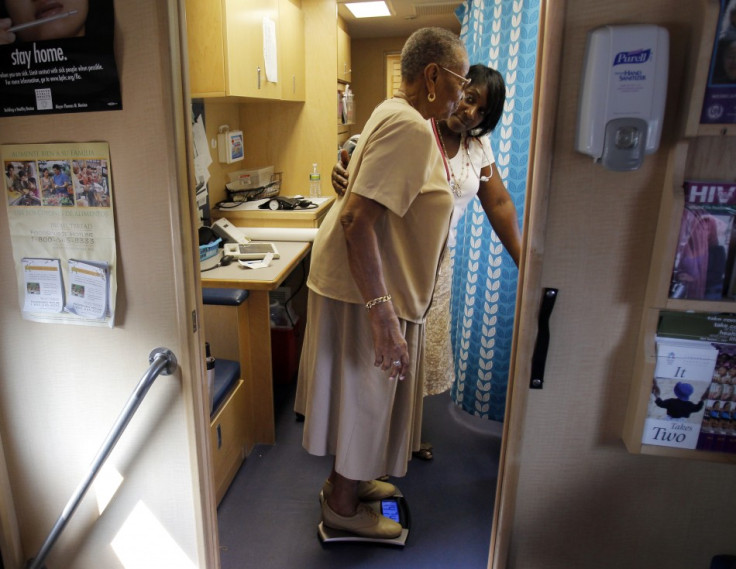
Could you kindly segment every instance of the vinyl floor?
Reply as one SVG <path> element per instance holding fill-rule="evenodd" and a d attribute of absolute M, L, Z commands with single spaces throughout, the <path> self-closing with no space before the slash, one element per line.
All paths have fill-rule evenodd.
<path fill-rule="evenodd" d="M 486 569 L 500 446 L 500 425 L 474 417 L 458 409 L 447 394 L 425 397 L 423 439 L 434 444 L 434 460 L 411 460 L 406 477 L 392 479 L 406 498 L 411 514 L 411 527 L 406 547 L 354 543 L 322 544 L 317 535 L 317 525 L 320 520 L 319 491 L 331 467 L 332 457 L 313 457 L 301 448 L 302 425 L 293 412 L 293 385 L 276 396 L 276 445 L 258 446 L 245 461 L 218 510 L 221 569 L 335 569 L 339 568 L 464 569 Z"/>

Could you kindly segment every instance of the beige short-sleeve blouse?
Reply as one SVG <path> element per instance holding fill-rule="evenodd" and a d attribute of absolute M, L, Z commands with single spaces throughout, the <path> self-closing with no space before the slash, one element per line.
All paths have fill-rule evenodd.
<path fill-rule="evenodd" d="M 387 209 L 375 226 L 387 290 L 392 296 L 397 316 L 412 322 L 422 322 L 430 303 L 438 266 L 448 232 L 453 203 L 441 154 L 429 122 L 404 100 L 395 98 L 383 102 L 374 111 L 362 132 L 349 166 L 349 184 L 345 195 L 338 199 L 327 215 L 314 241 L 308 286 L 318 294 L 344 302 L 357 303 L 364 302 L 350 271 L 344 234 L 340 221 L 340 216 L 349 196 L 353 192 L 382 204 Z"/>

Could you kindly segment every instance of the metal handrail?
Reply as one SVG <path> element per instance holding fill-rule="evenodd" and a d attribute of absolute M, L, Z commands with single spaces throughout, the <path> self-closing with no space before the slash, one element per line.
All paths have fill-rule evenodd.
<path fill-rule="evenodd" d="M 159 375 L 169 375 L 174 372 L 177 366 L 176 356 L 166 348 L 156 348 L 149 354 L 149 367 L 142 377 L 117 419 L 111 430 L 91 464 L 89 472 L 79 485 L 67 503 L 41 548 L 35 558 L 31 558 L 26 565 L 26 569 L 46 569 L 42 565 L 56 541 L 100 470 L 151 386 Z"/>

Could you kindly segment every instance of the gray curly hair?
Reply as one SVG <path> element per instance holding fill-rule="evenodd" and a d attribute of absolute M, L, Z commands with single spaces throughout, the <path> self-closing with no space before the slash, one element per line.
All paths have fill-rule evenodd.
<path fill-rule="evenodd" d="M 410 81 L 417 78 L 428 64 L 435 63 L 441 66 L 450 68 L 458 64 L 458 54 L 464 52 L 465 48 L 460 38 L 448 30 L 436 27 L 427 27 L 415 31 L 407 40 L 403 47 L 401 55 L 401 78 Z"/>

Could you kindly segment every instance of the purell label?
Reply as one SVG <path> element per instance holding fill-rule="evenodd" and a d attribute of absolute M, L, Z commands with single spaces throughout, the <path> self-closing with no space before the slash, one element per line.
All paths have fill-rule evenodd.
<path fill-rule="evenodd" d="M 620 52 L 614 58 L 613 66 L 624 64 L 642 64 L 648 61 L 651 56 L 651 49 L 647 49 L 645 50 L 641 49 L 636 51 Z"/>

